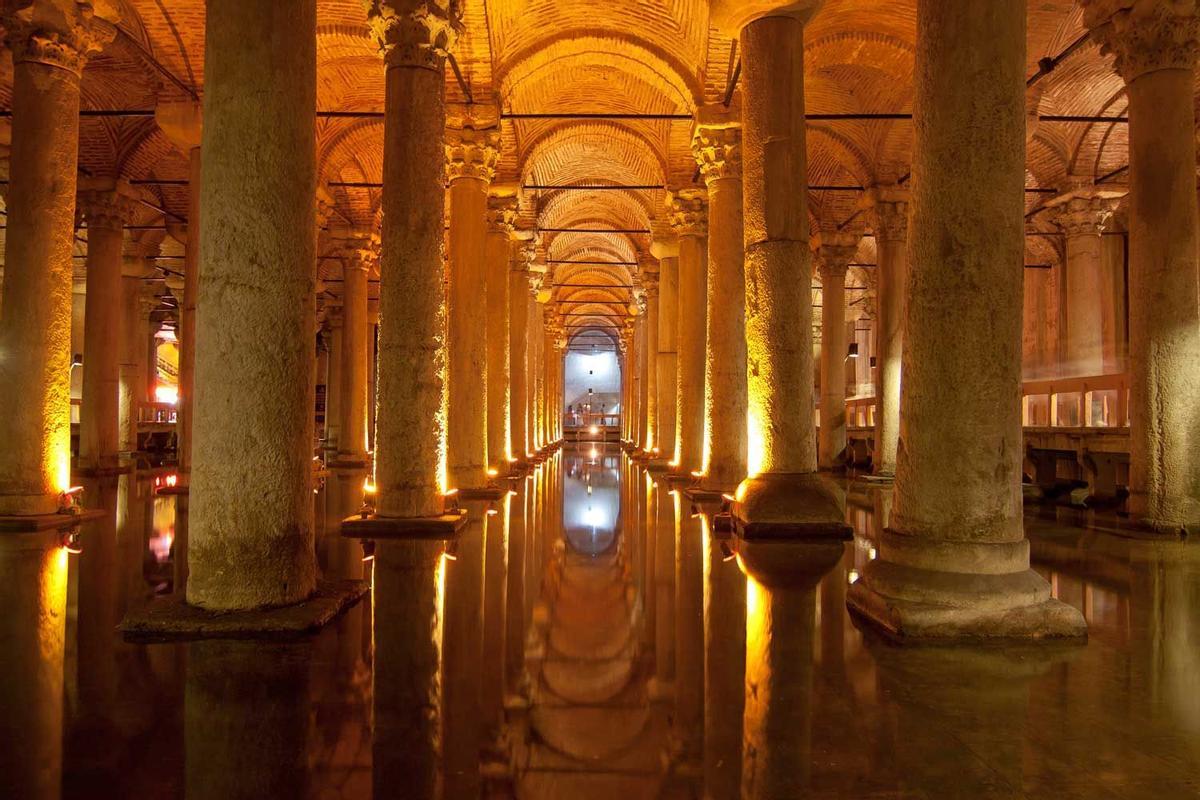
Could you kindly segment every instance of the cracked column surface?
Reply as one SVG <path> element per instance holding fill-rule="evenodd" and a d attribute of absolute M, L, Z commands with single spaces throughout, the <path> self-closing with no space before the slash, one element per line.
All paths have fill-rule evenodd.
<path fill-rule="evenodd" d="M 445 120 L 444 65 L 447 51 L 461 22 L 453 6 L 446 12 L 431 4 L 406 13 L 404 4 L 373 0 L 368 6 L 368 22 L 384 56 L 386 70 L 382 208 L 380 311 L 376 428 L 376 456 L 377 514 L 386 517 L 427 517 L 441 514 L 445 447 L 445 416 L 443 405 L 446 366 L 444 266 L 442 256 L 445 198 L 443 185 Z"/>
<path fill-rule="evenodd" d="M 735 522 L 746 535 L 847 536 L 841 501 L 817 473 L 813 415 L 813 350 L 805 140 L 803 42 L 804 23 L 817 3 L 788 3 L 718 1 L 713 6 L 714 23 L 727 32 L 738 34 L 742 52 L 743 191 L 748 417 L 748 477 L 739 485 L 733 509 Z"/>
<path fill-rule="evenodd" d="M 510 424 L 511 393 L 510 380 L 510 265 L 513 247 L 512 243 L 513 225 L 517 212 L 516 198 L 512 196 L 489 197 L 487 212 L 486 257 L 487 411 L 487 461 L 489 468 L 506 474 L 508 459 L 513 448 L 510 444 L 511 429 Z"/>
<path fill-rule="evenodd" d="M 371 344 L 370 339 L 371 326 L 368 319 L 368 284 L 372 264 L 377 255 L 369 236 L 350 236 L 343 239 L 340 255 L 343 277 L 342 332 L 340 339 L 340 385 L 335 389 L 338 393 L 339 433 L 337 462 L 349 465 L 363 465 L 367 459 L 368 421 L 368 380 Z"/>
<path fill-rule="evenodd" d="M 706 354 L 704 397 L 704 487 L 723 492 L 732 492 L 746 475 L 746 367 L 744 259 L 740 123 L 718 118 L 698 124 L 693 136 L 692 149 L 708 188 L 709 223 L 707 277 Z"/>
<path fill-rule="evenodd" d="M 653 448 L 655 456 L 669 461 L 674 458 L 675 446 L 678 368 L 677 337 L 679 271 L 678 267 L 679 241 L 672 235 L 661 235 L 656 233 L 651 246 L 652 255 L 659 260 L 659 303 L 657 343 L 658 349 L 654 364 L 656 371 L 656 403 L 658 436 Z"/>
<path fill-rule="evenodd" d="M 487 314 L 485 248 L 488 187 L 495 174 L 500 138 L 498 131 L 464 128 L 447 131 L 445 157 L 449 182 L 448 285 L 448 467 L 451 486 L 459 488 L 481 488 L 488 483 L 487 404 Z"/>
<path fill-rule="evenodd" d="M 285 605 L 305 600 L 316 587 L 313 533 L 312 458 L 315 353 L 314 238 L 316 177 L 314 116 L 316 103 L 315 0 L 270 0 L 249 5 L 239 0 L 211 0 L 207 10 L 200 260 L 200 294 L 197 317 L 196 385 L 204 388 L 195 398 L 187 602 L 214 610 L 236 610 Z"/>
<path fill-rule="evenodd" d="M 1130 513 L 1143 524 L 1166 535 L 1200 530 L 1200 340 L 1200 275 L 1198 269 L 1193 90 L 1200 19 L 1194 4 L 1156 0 L 1084 0 L 1084 22 L 1106 51 L 1115 54 L 1114 67 L 1126 83 L 1129 123 L 1129 237 Z"/>
<path fill-rule="evenodd" d="M 901 403 L 901 438 L 890 526 L 880 533 L 877 557 L 847 593 L 851 609 L 900 640 L 1073 637 L 1085 635 L 1086 626 L 1078 610 L 1051 598 L 1049 585 L 1029 567 L 1029 544 L 1024 535 L 1022 509 L 1021 336 L 1024 187 L 1025 2 L 1006 0 L 982 6 L 945 0 L 919 0 L 917 19 L 915 125 L 909 291 L 905 331 L 905 385 Z"/>
<path fill-rule="evenodd" d="M 529 305 L 528 284 L 529 268 L 534 252 L 531 242 L 523 241 L 518 246 L 518 252 L 512 261 L 509 276 L 509 383 L 510 449 L 512 458 L 523 461 L 533 449 L 528 438 L 528 329 Z"/>
<path fill-rule="evenodd" d="M 903 333 L 906 286 L 908 271 L 907 248 L 908 213 L 909 200 L 907 191 L 894 185 L 872 187 L 865 201 L 872 211 L 877 257 L 876 279 L 877 361 L 875 384 L 876 399 L 874 451 L 872 455 L 872 472 L 879 477 L 893 477 L 895 473 L 899 430 L 899 408 L 902 373 Z"/>
<path fill-rule="evenodd" d="M 820 361 L 820 422 L 818 446 L 819 465 L 822 470 L 834 470 L 842 465 L 841 457 L 846 445 L 846 363 L 848 348 L 846 324 L 846 303 L 845 280 L 849 263 L 852 261 L 860 239 L 860 234 L 836 231 L 822 231 L 813 239 L 813 248 L 821 284 L 822 322 L 822 335 Z"/>
<path fill-rule="evenodd" d="M 674 461 L 678 472 L 685 476 L 702 467 L 704 435 L 704 392 L 707 285 L 707 192 L 700 189 L 685 189 L 671 195 L 668 200 L 668 214 L 679 241 L 677 315 L 678 327 L 677 349 L 678 355 L 678 380 L 676 390 L 676 424 Z"/>
<path fill-rule="evenodd" d="M 123 181 L 85 179 L 78 198 L 81 214 L 87 225 L 86 293 L 82 403 L 80 414 L 78 467 L 85 470 L 110 471 L 118 468 L 119 438 L 119 373 L 122 321 L 122 244 L 125 225 L 129 223 L 136 207 L 131 188 Z"/>
<path fill-rule="evenodd" d="M 79 134 L 80 76 L 87 58 L 113 37 L 113 28 L 90 16 L 91 7 L 61 0 L 36 0 L 32 3 L 6 4 L 1 16 L 13 57 L 12 122 L 3 295 L 0 316 L 0 445 L 0 515 L 36 515 L 56 512 L 60 493 L 70 487 L 70 395 L 72 262 Z"/>

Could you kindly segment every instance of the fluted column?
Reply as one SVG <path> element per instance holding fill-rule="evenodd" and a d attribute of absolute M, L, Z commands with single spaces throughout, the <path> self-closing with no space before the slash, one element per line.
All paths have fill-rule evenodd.
<path fill-rule="evenodd" d="M 879 534 L 878 553 L 848 592 L 848 604 L 867 620 L 901 639 L 1039 638 L 1084 635 L 1086 626 L 1078 610 L 1050 598 L 1050 586 L 1029 567 L 1029 542 L 1024 538 L 1022 508 L 1021 346 L 1022 264 L 1024 244 L 1026 4 L 1021 0 L 1004 0 L 984 7 L 941 0 L 919 0 L 917 14 L 915 117 L 926 121 L 915 128 L 909 282 L 905 334 L 905 386 L 900 408 L 904 443 L 898 455 L 894 505 L 889 527 Z"/>
<path fill-rule="evenodd" d="M 647 263 L 642 263 L 640 280 L 645 300 L 645 322 L 646 328 L 644 406 L 645 425 L 642 440 L 642 449 L 650 453 L 657 446 L 662 434 L 659 424 L 657 377 L 657 362 L 660 304 L 659 297 L 659 275 L 656 264 L 647 258 Z"/>
<path fill-rule="evenodd" d="M 336 389 L 339 395 L 338 451 L 336 464 L 351 467 L 365 466 L 367 462 L 368 438 L 368 390 L 373 327 L 368 320 L 368 287 L 370 275 L 378 257 L 378 244 L 369 234 L 338 230 L 338 253 L 342 266 L 342 320 L 340 342 L 340 382 Z"/>
<path fill-rule="evenodd" d="M 744 254 L 742 201 L 741 129 L 736 120 L 714 116 L 697 125 L 693 135 L 692 150 L 708 188 L 709 220 L 707 275 L 706 361 L 704 391 L 704 477 L 701 483 L 704 487 L 723 492 L 732 492 L 746 475 L 746 368 Z"/>
<path fill-rule="evenodd" d="M 516 199 L 513 195 L 489 198 L 487 211 L 486 270 L 487 396 L 487 445 L 489 469 L 504 473 L 514 448 L 510 444 L 510 415 L 511 397 L 510 374 L 510 300 L 509 296 L 513 225 L 517 212 Z"/>
<path fill-rule="evenodd" d="M 1200 270 L 1198 266 L 1195 121 L 1193 95 L 1200 18 L 1194 4 L 1165 0 L 1085 0 L 1083 21 L 1106 52 L 1115 54 L 1114 67 L 1124 80 L 1128 97 L 1130 186 L 1129 215 L 1130 512 L 1142 523 L 1159 532 L 1172 535 L 1200 529 L 1200 377 Z"/>
<path fill-rule="evenodd" d="M 704 386 L 707 288 L 707 195 L 704 190 L 686 189 L 670 195 L 668 201 L 668 214 L 679 241 L 677 342 L 678 362 L 678 380 L 676 390 L 676 424 L 674 462 L 678 471 L 685 475 L 702 467 L 704 435 Z"/>
<path fill-rule="evenodd" d="M 846 321 L 845 277 L 861 237 L 858 233 L 831 231 L 823 231 L 813 238 L 813 249 L 821 284 L 822 310 L 820 372 L 821 388 L 819 443 L 819 467 L 824 470 L 833 470 L 841 466 L 840 458 L 846 444 L 846 360 L 848 351 Z"/>
<path fill-rule="evenodd" d="M 908 210 L 909 203 L 907 190 L 890 185 L 873 187 L 867 194 L 866 203 L 872 212 L 876 247 L 876 316 L 877 320 L 875 394 L 876 399 L 875 442 L 873 457 L 873 474 L 882 477 L 894 477 L 899 436 L 899 407 L 902 375 L 903 327 L 908 269 L 907 254 Z"/>
<path fill-rule="evenodd" d="M 443 405 L 446 363 L 445 269 L 442 258 L 445 200 L 443 184 L 445 111 L 444 70 L 445 54 L 461 24 L 461 10 L 456 4 L 419 3 L 413 4 L 372 0 L 368 8 L 368 23 L 384 55 L 386 69 L 381 258 L 379 361 L 376 421 L 376 482 L 380 517 L 426 517 L 442 513 L 440 491 L 445 488 L 444 468 L 445 420 Z"/>
<path fill-rule="evenodd" d="M 475 488 L 486 486 L 488 479 L 487 361 L 486 220 L 488 187 L 495 173 L 499 143 L 499 131 L 465 128 L 447 130 L 446 160 L 449 183 L 448 284 L 448 465 L 450 481 L 454 487 Z"/>
<path fill-rule="evenodd" d="M 204 387 L 194 403 L 193 460 L 190 509 L 188 603 L 216 610 L 248 609 L 299 602 L 312 594 L 316 580 L 311 479 L 315 353 L 315 240 L 316 146 L 313 119 L 316 109 L 315 0 L 277 0 L 249 5 L 237 0 L 212 0 L 207 7 L 200 259 L 200 301 L 197 310 L 196 384 Z"/>
<path fill-rule="evenodd" d="M 80 214 L 87 224 L 86 296 L 82 404 L 80 417 L 79 468 L 94 474 L 115 471 L 118 467 L 119 435 L 119 371 L 121 332 L 122 245 L 125 225 L 130 221 L 136 208 L 132 190 L 125 181 L 86 181 L 78 199 Z"/>
<path fill-rule="evenodd" d="M 712 21 L 722 29 L 739 35 L 742 63 L 744 178 L 743 188 L 748 414 L 748 478 L 739 486 L 733 511 L 739 529 L 840 536 L 846 535 L 841 502 L 834 490 L 817 476 L 813 420 L 813 352 L 806 172 L 803 47 L 804 22 L 818 3 L 800 2 L 772 10 L 777 3 L 716 1 Z"/>
<path fill-rule="evenodd" d="M 92 6 L 64 0 L 34 0 L 28 3 L 6 4 L 1 14 L 13 60 L 12 121 L 5 249 L 5 269 L 0 321 L 0 452 L 0 515 L 36 515 L 53 513 L 60 505 L 59 494 L 70 486 L 70 351 L 72 268 L 81 72 L 88 57 L 114 36 L 112 26 L 92 16 Z"/>
<path fill-rule="evenodd" d="M 532 450 L 528 437 L 528 345 L 529 267 L 533 254 L 532 242 L 524 241 L 517 244 L 517 253 L 510 263 L 509 282 L 509 384 L 510 454 L 513 459 L 523 462 Z"/>
<path fill-rule="evenodd" d="M 677 342 L 679 271 L 678 259 L 679 247 L 677 238 L 670 234 L 657 234 L 652 242 L 651 252 L 659 262 L 659 280 L 658 351 L 655 359 L 657 400 L 656 404 L 658 437 L 652 449 L 656 457 L 668 461 L 674 460 L 677 408 L 678 364 Z"/>

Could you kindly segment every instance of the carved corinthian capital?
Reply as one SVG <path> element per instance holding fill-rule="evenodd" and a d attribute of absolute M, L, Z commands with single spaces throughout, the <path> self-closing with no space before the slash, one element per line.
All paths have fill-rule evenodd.
<path fill-rule="evenodd" d="M 860 208 L 869 211 L 876 239 L 892 242 L 904 242 L 907 238 L 909 203 L 910 196 L 907 189 L 894 185 L 873 186 L 865 192 Z"/>
<path fill-rule="evenodd" d="M 88 58 L 99 51 L 115 38 L 116 30 L 113 24 L 119 16 L 105 4 L 106 15 L 112 19 L 106 20 L 96 14 L 96 3 L 91 0 L 4 0 L 0 6 L 0 19 L 6 31 L 6 42 L 12 51 L 14 63 L 33 62 L 61 68 L 80 74 Z"/>
<path fill-rule="evenodd" d="M 1128 83 L 1145 73 L 1165 69 L 1194 69 L 1200 40 L 1200 21 L 1195 0 L 1080 0 L 1084 10 L 1084 23 L 1094 39 L 1101 45 L 1102 52 L 1114 54 L 1114 69 Z"/>
<path fill-rule="evenodd" d="M 445 58 L 462 29 L 462 0 L 364 0 L 367 10 L 368 24 L 389 68 L 402 66 L 441 69 Z"/>
<path fill-rule="evenodd" d="M 514 232 L 514 226 L 518 213 L 517 199 L 513 197 L 489 197 L 486 215 L 487 223 L 489 232 L 502 233 L 511 236 Z"/>
<path fill-rule="evenodd" d="M 742 173 L 741 130 L 739 125 L 697 125 L 693 134 L 692 152 L 707 186 L 717 180 L 727 178 L 740 179 Z"/>
<path fill-rule="evenodd" d="M 810 245 L 814 255 L 818 271 L 823 283 L 829 280 L 843 280 L 848 268 L 856 253 L 862 236 L 862 231 L 858 230 L 839 231 L 835 230 L 823 230 L 811 238 Z"/>
<path fill-rule="evenodd" d="M 113 231 L 119 231 L 132 221 L 138 207 L 138 202 L 129 184 L 124 181 L 111 181 L 83 179 L 80 183 L 76 207 L 77 213 L 87 224 L 90 231 L 103 229 Z"/>
<path fill-rule="evenodd" d="M 445 151 L 447 176 L 450 181 L 463 178 L 475 178 L 490 183 L 494 177 L 498 160 L 501 138 L 498 129 L 478 130 L 470 128 L 448 129 L 445 135 Z"/>
<path fill-rule="evenodd" d="M 679 236 L 707 236 L 707 193 L 700 189 L 683 189 L 676 192 L 669 192 L 666 199 L 667 211 L 671 226 Z"/>

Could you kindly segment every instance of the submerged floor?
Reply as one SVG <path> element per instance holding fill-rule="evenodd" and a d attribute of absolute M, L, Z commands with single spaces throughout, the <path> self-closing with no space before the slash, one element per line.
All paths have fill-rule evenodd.
<path fill-rule="evenodd" d="M 859 631 L 845 609 L 845 588 L 874 554 L 872 539 L 888 509 L 888 495 L 850 483 L 848 513 L 856 536 L 814 591 L 796 591 L 782 608 L 789 667 L 780 674 L 748 676 L 755 688 L 770 678 L 774 708 L 752 705 L 755 725 L 782 712 L 784 735 L 753 735 L 745 753 L 749 765 L 784 758 L 803 796 L 893 798 L 1200 797 L 1200 547 L 1114 537 L 1087 527 L 1085 518 L 1027 517 L 1035 567 L 1050 580 L 1057 596 L 1083 610 L 1091 632 L 1086 646 L 897 649 Z M 725 631 L 705 631 L 703 594 L 677 595 L 675 572 L 710 582 L 738 563 L 708 558 L 706 568 L 676 560 L 676 537 L 706 537 L 703 518 L 612 447 L 566 451 L 518 482 L 494 515 L 475 509 L 489 532 L 503 531 L 509 544 L 505 593 L 462 590 L 471 548 L 445 564 L 446 603 L 471 602 L 494 622 L 498 607 L 514 614 L 499 627 L 447 607 L 442 686 L 455 710 L 442 718 L 442 764 L 432 765 L 451 797 L 606 798 L 700 797 L 703 793 L 703 709 L 695 708 L 696 675 L 702 675 L 706 645 L 710 664 L 740 665 L 745 642 Z M 244 642 L 173 645 L 126 645 L 113 631 L 125 609 L 171 591 L 173 539 L 186 528 L 186 510 L 175 497 L 154 495 L 167 474 L 146 474 L 87 487 L 90 499 L 111 513 L 85 530 L 83 552 L 70 557 L 62 795 L 69 798 L 274 797 L 357 798 L 407 796 L 407 785 L 373 776 L 373 765 L 398 758 L 371 732 L 397 729 L 415 710 L 374 702 L 372 666 L 381 638 L 398 635 L 388 610 L 363 602 L 310 642 L 269 646 Z M 319 516 L 332 520 L 354 509 L 356 476 L 330 479 L 318 499 Z M 371 571 L 357 543 L 322 539 L 321 561 L 331 572 Z M 750 586 L 750 604 L 733 609 L 756 636 L 762 589 Z M 477 639 L 450 630 L 458 619 L 475 622 Z M 521 673 L 495 677 L 500 664 L 524 660 Z M 483 767 L 475 774 L 471 740 L 479 740 Z M 479 546 L 480 572 L 497 563 Z M 723 753 L 710 750 L 710 757 L 729 775 Z M 494 719 L 488 703 L 505 707 Z"/>

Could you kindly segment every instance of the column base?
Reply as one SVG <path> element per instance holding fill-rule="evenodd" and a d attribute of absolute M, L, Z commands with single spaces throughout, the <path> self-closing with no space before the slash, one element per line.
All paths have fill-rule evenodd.
<path fill-rule="evenodd" d="M 1000 574 L 981 574 L 935 571 L 892 563 L 879 559 L 867 566 L 861 579 L 849 587 L 846 604 L 854 615 L 895 641 L 944 641 L 1082 639 L 1087 637 L 1087 625 L 1078 609 L 1051 598 L 1049 584 L 1032 570 Z"/>
<path fill-rule="evenodd" d="M 350 538 L 376 540 L 399 539 L 434 540 L 448 540 L 453 538 L 468 524 L 468 514 L 464 510 L 436 516 L 428 517 L 382 517 L 374 515 L 349 517 L 342 521 L 341 536 Z"/>
<path fill-rule="evenodd" d="M 326 462 L 326 469 L 354 471 L 363 470 L 369 468 L 369 461 L 364 457 L 359 457 L 347 454 L 339 454 L 335 458 Z"/>
<path fill-rule="evenodd" d="M 876 484 L 892 485 L 895 481 L 895 472 L 881 472 L 868 474 L 861 476 L 863 480 L 869 483 Z"/>
<path fill-rule="evenodd" d="M 731 511 L 738 536 L 744 539 L 807 539 L 812 538 L 846 540 L 852 536 L 852 528 L 845 521 L 844 501 L 838 489 L 817 473 L 766 473 L 745 479 L 737 489 Z"/>
<path fill-rule="evenodd" d="M 278 608 L 229 612 L 215 612 L 187 604 L 182 596 L 177 595 L 165 600 L 152 602 L 127 614 L 117 628 L 128 642 L 143 643 L 225 639 L 292 640 L 310 635 L 329 623 L 364 596 L 370 587 L 365 581 L 343 580 L 339 581 L 319 581 L 313 595 L 303 602 Z"/>

